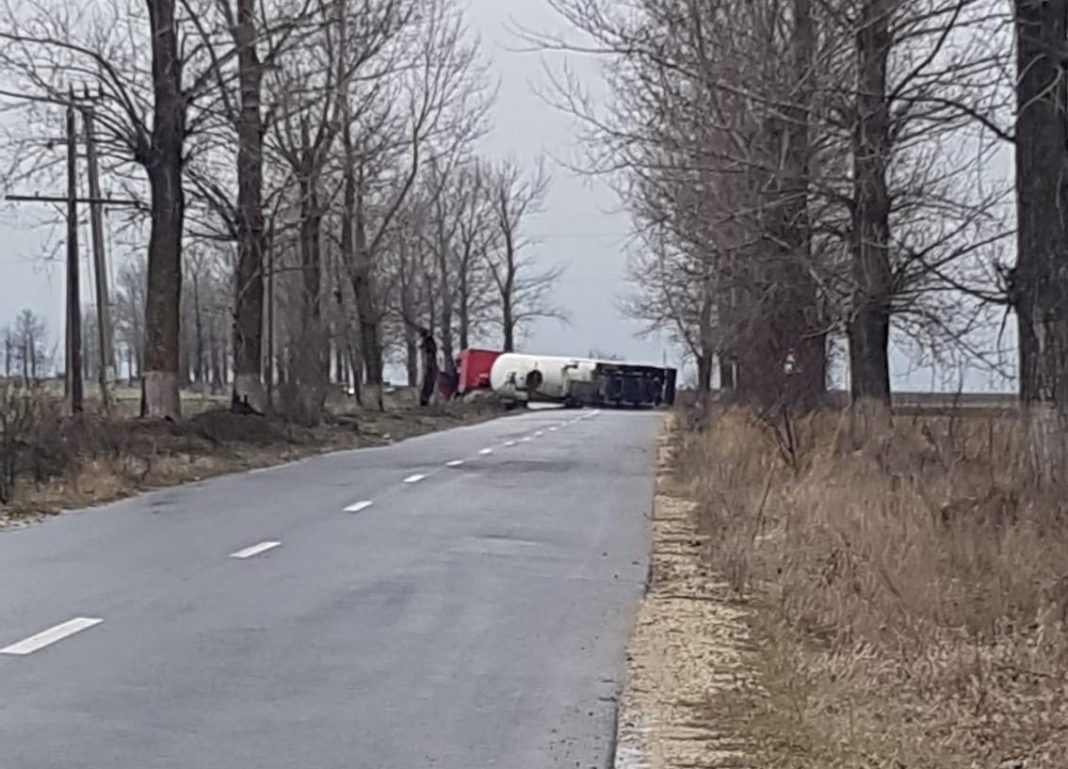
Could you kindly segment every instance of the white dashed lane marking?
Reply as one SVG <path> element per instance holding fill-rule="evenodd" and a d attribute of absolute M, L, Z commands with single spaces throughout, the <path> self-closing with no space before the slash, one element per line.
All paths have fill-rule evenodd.
<path fill-rule="evenodd" d="M 282 543 L 275 541 L 265 541 L 232 553 L 230 557 L 238 559 L 248 559 L 279 547 Z"/>
<path fill-rule="evenodd" d="M 23 640 L 0 649 L 0 654 L 22 656 L 28 655 L 101 623 L 102 619 L 97 618 L 77 617 Z"/>
<path fill-rule="evenodd" d="M 491 448 L 483 448 L 479 453 L 479 454 L 484 456 L 493 454 L 493 449 Z"/>
<path fill-rule="evenodd" d="M 516 446 L 516 441 L 514 440 L 509 440 L 503 445 L 506 447 L 512 447 Z"/>
<path fill-rule="evenodd" d="M 405 478 L 403 482 L 406 484 L 412 484 L 420 482 L 426 478 L 426 474 L 414 474 Z"/>
<path fill-rule="evenodd" d="M 363 500 L 350 505 L 345 508 L 345 512 L 355 513 L 360 512 L 369 508 L 373 505 L 373 502 L 369 500 Z"/>
<path fill-rule="evenodd" d="M 453 460 L 446 463 L 446 466 L 452 468 L 459 467 L 464 464 L 464 460 Z"/>

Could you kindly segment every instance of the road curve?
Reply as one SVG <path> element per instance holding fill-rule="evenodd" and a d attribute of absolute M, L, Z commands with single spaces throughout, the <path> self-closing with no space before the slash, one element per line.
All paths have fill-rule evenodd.
<path fill-rule="evenodd" d="M 543 769 L 551 767 L 602 769 L 610 758 L 614 705 L 625 645 L 647 571 L 648 517 L 654 486 L 654 445 L 660 417 L 651 413 L 538 411 L 375 449 L 341 453 L 153 494 L 0 534 L 0 765 L 5 769 L 424 769 Z"/>

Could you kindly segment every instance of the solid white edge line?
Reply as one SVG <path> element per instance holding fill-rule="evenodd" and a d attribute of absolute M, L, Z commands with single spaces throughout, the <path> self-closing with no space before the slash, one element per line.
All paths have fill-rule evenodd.
<path fill-rule="evenodd" d="M 453 460 L 446 463 L 446 466 L 452 468 L 459 467 L 464 464 L 464 460 Z"/>
<path fill-rule="evenodd" d="M 75 634 L 99 624 L 104 620 L 98 618 L 78 617 L 48 629 L 28 638 L 0 649 L 0 654 L 23 656 L 30 654 Z"/>
<path fill-rule="evenodd" d="M 414 474 L 405 478 L 403 481 L 406 484 L 412 484 L 420 482 L 426 478 L 426 474 Z"/>
<path fill-rule="evenodd" d="M 265 541 L 232 553 L 229 557 L 239 559 L 247 559 L 259 555 L 275 548 L 279 547 L 281 543 L 277 541 Z"/>
<path fill-rule="evenodd" d="M 350 505 L 344 508 L 345 512 L 355 513 L 360 512 L 371 507 L 374 503 L 369 500 L 363 500 Z"/>

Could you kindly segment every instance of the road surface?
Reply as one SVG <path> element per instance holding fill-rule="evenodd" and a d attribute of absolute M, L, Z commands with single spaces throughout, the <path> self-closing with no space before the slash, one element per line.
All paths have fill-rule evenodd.
<path fill-rule="evenodd" d="M 5 769 L 541 769 L 552 767 L 602 769 L 610 758 L 614 708 L 626 641 L 647 573 L 648 528 L 659 417 L 650 413 L 539 411 L 374 449 L 343 453 L 156 493 L 0 534 L 0 765 Z"/>

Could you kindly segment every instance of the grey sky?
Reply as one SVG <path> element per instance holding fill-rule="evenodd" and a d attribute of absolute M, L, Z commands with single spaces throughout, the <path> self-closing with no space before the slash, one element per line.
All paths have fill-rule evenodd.
<path fill-rule="evenodd" d="M 581 177 L 554 165 L 553 178 L 544 213 L 531 222 L 530 233 L 536 237 L 535 254 L 541 265 L 563 264 L 567 267 L 555 296 L 557 304 L 570 312 L 570 326 L 547 320 L 536 324 L 522 346 L 532 352 L 585 355 L 592 349 L 659 364 L 666 353 L 669 362 L 676 363 L 677 351 L 668 350 L 662 340 L 637 338 L 637 325 L 621 316 L 615 303 L 627 290 L 625 248 L 629 226 L 626 215 L 617 212 L 618 200 L 604 182 Z M 509 29 L 516 26 L 541 30 L 559 29 L 560 22 L 544 0 L 467 0 L 469 25 L 482 39 L 484 51 L 501 86 L 492 130 L 484 140 L 482 151 L 493 156 L 510 155 L 531 167 L 541 152 L 557 157 L 574 157 L 577 148 L 575 119 L 548 107 L 532 86 L 545 84 L 541 55 L 517 51 L 522 44 Z M 21 307 L 31 307 L 46 316 L 51 339 L 62 329 L 63 274 L 58 264 L 44 263 L 40 257 L 50 240 L 62 235 L 45 226 L 32 226 L 43 216 L 28 206 L 0 206 L 0 326 L 10 322 Z M 959 372 L 912 370 L 902 354 L 893 355 L 896 388 L 926 388 L 958 378 Z M 597 84 L 597 62 L 574 57 L 568 62 L 586 82 Z M 969 375 L 969 389 L 989 389 L 992 385 L 986 375 Z M 91 301 L 89 279 L 83 280 L 84 300 Z"/>
<path fill-rule="evenodd" d="M 572 325 L 566 327 L 552 320 L 538 323 L 524 346 L 532 351 L 584 355 L 592 349 L 660 363 L 664 346 L 657 340 L 635 339 L 636 325 L 620 317 L 614 301 L 626 291 L 624 249 L 629 229 L 627 216 L 612 211 L 619 207 L 615 195 L 604 183 L 575 175 L 566 169 L 553 166 L 553 180 L 545 210 L 531 226 L 539 261 L 545 264 L 561 263 L 567 266 L 557 294 L 557 303 L 569 311 Z M 493 129 L 483 148 L 488 154 L 511 155 L 532 165 L 539 153 L 568 158 L 576 152 L 576 121 L 546 104 L 532 86 L 545 86 L 540 55 L 518 51 L 522 44 L 510 30 L 516 26 L 540 30 L 559 28 L 559 21 L 543 0 L 469 0 L 471 25 L 479 34 L 501 85 Z M 572 60 L 580 74 L 593 82 L 597 77 L 596 63 L 586 60 Z"/>

